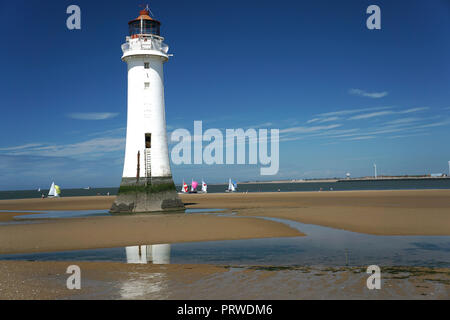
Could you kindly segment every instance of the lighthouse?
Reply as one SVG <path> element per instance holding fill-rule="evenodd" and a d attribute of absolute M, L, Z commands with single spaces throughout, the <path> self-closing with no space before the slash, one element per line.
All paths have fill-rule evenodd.
<path fill-rule="evenodd" d="M 147 212 L 180 209 L 185 208 L 178 195 L 172 177 L 169 159 L 165 114 L 163 65 L 169 60 L 168 47 L 164 42 L 164 38 L 160 36 L 160 22 L 150 17 L 148 6 L 145 10 L 141 10 L 139 17 L 129 22 L 129 35 L 122 47 L 122 61 L 126 62 L 128 75 L 127 118 L 126 143 L 124 165 L 122 179 L 118 194 L 110 211 L 114 213 L 123 212 Z"/>

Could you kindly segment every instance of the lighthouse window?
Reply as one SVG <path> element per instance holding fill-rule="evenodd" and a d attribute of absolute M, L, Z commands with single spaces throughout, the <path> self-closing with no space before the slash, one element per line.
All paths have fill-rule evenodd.
<path fill-rule="evenodd" d="M 137 34 L 154 34 L 159 36 L 160 34 L 160 22 L 151 20 L 146 20 L 142 21 L 141 19 L 137 19 L 129 23 L 129 30 L 130 36 Z M 143 22 L 142 26 L 141 22 Z"/>
<path fill-rule="evenodd" d="M 151 148 L 151 133 L 146 133 L 145 136 L 145 147 L 147 148 Z"/>
<path fill-rule="evenodd" d="M 149 82 L 145 82 L 144 85 L 144 89 L 149 89 L 150 85 L 150 83 Z"/>
<path fill-rule="evenodd" d="M 147 69 L 151 68 L 150 67 L 149 62 L 145 62 L 144 64 L 144 68 Z"/>

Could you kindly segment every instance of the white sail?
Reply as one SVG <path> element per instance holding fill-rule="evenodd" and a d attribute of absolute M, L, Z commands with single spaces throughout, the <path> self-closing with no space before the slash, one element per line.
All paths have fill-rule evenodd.
<path fill-rule="evenodd" d="M 58 195 L 55 187 L 55 183 L 53 181 L 49 191 L 48 196 L 51 197 L 57 197 Z"/>
<path fill-rule="evenodd" d="M 231 177 L 229 180 L 229 185 L 227 190 L 225 191 L 228 192 L 236 192 L 237 188 L 237 183 L 231 180 Z"/>
<path fill-rule="evenodd" d="M 233 181 L 232 181 L 230 177 L 229 181 L 229 185 L 227 190 L 225 191 L 228 192 L 235 192 L 237 187 L 237 184 Z"/>
<path fill-rule="evenodd" d="M 231 180 L 231 179 L 230 177 L 229 182 L 228 189 L 224 191 L 227 192 L 236 192 L 237 190 L 237 183 Z"/>

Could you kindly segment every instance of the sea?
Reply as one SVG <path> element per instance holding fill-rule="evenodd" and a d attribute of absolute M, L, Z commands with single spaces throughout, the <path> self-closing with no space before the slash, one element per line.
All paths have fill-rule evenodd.
<path fill-rule="evenodd" d="M 410 179 L 348 180 L 340 180 L 333 182 L 298 182 L 276 183 L 258 183 L 238 184 L 238 192 L 292 192 L 297 191 L 301 192 L 316 191 L 339 191 L 362 190 L 403 190 L 426 189 L 450 189 L 450 178 L 429 178 L 425 179 Z M 66 189 L 62 186 L 62 197 L 88 196 L 105 195 L 116 195 L 119 187 L 111 187 L 84 189 Z M 15 199 L 40 198 L 43 194 L 47 196 L 49 189 L 42 189 L 39 193 L 36 188 L 35 190 L 22 190 L 0 191 L 0 200 Z M 208 184 L 208 193 L 223 193 L 228 188 L 228 184 Z M 177 190 L 181 191 L 182 186 L 177 184 Z"/>

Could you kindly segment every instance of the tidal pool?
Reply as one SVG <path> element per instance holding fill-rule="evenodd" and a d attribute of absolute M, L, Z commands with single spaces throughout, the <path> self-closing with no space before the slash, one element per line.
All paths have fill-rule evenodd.
<path fill-rule="evenodd" d="M 134 263 L 177 264 L 209 264 L 247 266 L 253 265 L 290 266 L 365 266 L 374 264 L 382 266 L 401 266 L 450 267 L 450 236 L 386 236 L 370 235 L 275 218 L 255 217 L 255 219 L 265 219 L 286 224 L 305 233 L 306 237 L 252 239 L 151 245 L 139 244 L 128 247 L 25 254 L 0 255 L 0 260 L 72 261 L 110 261 Z M 23 221 L 42 218 L 46 219 L 68 217 L 67 212 L 54 211 L 45 213 L 26 216 L 19 216 Z M 229 215 L 239 220 L 239 216 L 225 213 L 220 209 L 192 209 L 185 212 L 191 214 L 200 214 Z M 94 211 L 90 210 L 70 214 L 70 218 L 109 215 L 108 211 Z"/>

